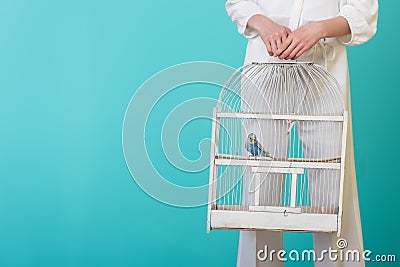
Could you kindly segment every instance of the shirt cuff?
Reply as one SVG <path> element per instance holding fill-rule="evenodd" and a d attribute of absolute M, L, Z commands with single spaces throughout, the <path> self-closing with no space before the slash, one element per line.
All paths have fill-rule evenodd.
<path fill-rule="evenodd" d="M 240 28 L 239 29 L 239 33 L 244 35 L 246 38 L 250 39 L 255 37 L 258 36 L 259 33 L 255 30 L 248 27 L 248 22 L 253 16 L 258 14 L 263 15 L 262 13 L 258 12 L 254 12 L 246 18 L 242 27 Z"/>
<path fill-rule="evenodd" d="M 369 25 L 361 14 L 351 6 L 346 5 L 341 8 L 339 15 L 340 16 L 344 17 L 347 21 L 349 25 L 351 32 L 350 34 L 343 36 L 338 38 L 339 42 L 344 43 L 342 44 L 353 46 L 351 45 L 356 45 L 364 43 L 370 39 L 369 32 L 370 32 Z"/>
<path fill-rule="evenodd" d="M 344 36 L 338 37 L 339 42 L 345 45 L 350 45 L 354 40 L 354 31 L 353 26 L 350 19 L 346 16 L 346 14 L 341 13 L 338 15 L 344 17 L 347 21 L 350 28 L 351 33 Z"/>

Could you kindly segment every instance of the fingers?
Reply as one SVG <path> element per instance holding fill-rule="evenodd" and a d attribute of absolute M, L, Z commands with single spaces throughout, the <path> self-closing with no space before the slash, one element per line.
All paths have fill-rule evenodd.
<path fill-rule="evenodd" d="M 270 42 L 269 40 L 263 40 L 268 52 L 270 56 L 273 56 L 273 54 Z"/>
<path fill-rule="evenodd" d="M 292 31 L 288 28 L 284 28 L 283 32 L 281 36 L 281 41 L 279 45 L 278 44 L 278 49 L 276 53 L 278 57 L 290 44 L 291 44 L 292 40 L 288 40 Z"/>
<path fill-rule="evenodd" d="M 293 38 L 289 35 L 281 44 L 278 48 L 277 54 L 281 60 L 282 58 L 283 60 L 282 53 L 288 49 L 288 48 L 292 43 L 293 42 Z"/>
<path fill-rule="evenodd" d="M 291 42 L 287 43 L 287 40 L 290 35 L 291 31 L 289 28 L 285 27 L 281 27 L 278 31 L 274 33 L 267 36 L 262 37 L 262 39 L 265 45 L 270 56 L 274 56 L 277 57 L 289 46 Z"/>
<path fill-rule="evenodd" d="M 290 57 L 289 57 L 294 50 L 295 50 L 297 46 L 298 45 L 293 42 L 284 50 L 285 51 L 281 53 L 279 57 L 281 59 L 290 59 Z"/>
<path fill-rule="evenodd" d="M 299 53 L 301 51 L 304 49 L 304 44 L 296 39 L 292 40 L 289 46 L 281 53 L 279 57 L 280 59 L 291 60 L 295 59 L 295 58 Z"/>
<path fill-rule="evenodd" d="M 278 38 L 275 36 L 269 36 L 269 37 L 263 40 L 268 52 L 270 56 L 278 56 L 277 53 L 276 54 L 278 48 L 281 44 L 282 43 L 280 38 Z"/>
<path fill-rule="evenodd" d="M 294 60 L 297 54 L 303 49 L 301 45 L 300 47 L 299 45 L 295 47 L 289 55 L 290 56 L 285 57 L 286 60 Z"/>
<path fill-rule="evenodd" d="M 277 43 L 278 39 L 276 38 L 272 38 L 271 43 L 270 41 L 272 50 L 273 53 L 273 56 L 277 56 L 276 52 L 277 50 Z"/>
<path fill-rule="evenodd" d="M 277 49 L 275 51 L 274 56 L 279 57 L 279 56 L 282 52 L 283 51 L 282 48 L 283 44 L 286 40 L 286 37 L 283 36 L 276 39 L 276 45 Z"/>

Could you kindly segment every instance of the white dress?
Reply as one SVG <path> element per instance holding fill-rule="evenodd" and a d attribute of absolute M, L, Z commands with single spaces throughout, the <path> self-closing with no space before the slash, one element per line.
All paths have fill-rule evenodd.
<path fill-rule="evenodd" d="M 322 40 L 308 52 L 298 59 L 298 61 L 311 61 L 324 67 L 336 78 L 340 85 L 349 115 L 349 119 L 345 169 L 345 180 L 343 206 L 342 233 L 341 237 L 346 239 L 348 243 L 347 250 L 356 249 L 363 252 L 363 245 L 354 160 L 354 156 L 351 117 L 350 94 L 346 45 L 356 45 L 364 43 L 373 37 L 377 29 L 378 6 L 377 0 L 227 0 L 226 9 L 229 15 L 237 25 L 239 33 L 249 39 L 246 51 L 245 64 L 252 62 L 268 62 L 279 61 L 279 59 L 269 56 L 265 46 L 257 32 L 247 27 L 247 22 L 254 14 L 261 14 L 266 16 L 278 23 L 287 26 L 293 30 L 311 21 L 321 20 L 341 16 L 347 19 L 351 30 L 351 34 L 340 38 L 329 38 Z M 274 266 L 283 266 L 282 262 L 276 260 L 273 262 L 257 260 L 256 253 L 267 244 L 270 249 L 280 250 L 283 244 L 282 233 L 266 231 L 241 231 L 239 241 L 237 267 Z M 314 247 L 317 256 L 322 249 L 335 248 L 336 240 L 336 234 L 314 234 Z M 327 257 L 324 262 L 315 262 L 315 266 L 365 266 L 364 261 L 356 262 L 332 262 Z"/>

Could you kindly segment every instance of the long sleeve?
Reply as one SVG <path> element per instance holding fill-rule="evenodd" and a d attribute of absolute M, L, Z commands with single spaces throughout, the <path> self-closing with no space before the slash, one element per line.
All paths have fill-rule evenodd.
<path fill-rule="evenodd" d="M 378 0 L 343 0 L 341 5 L 339 15 L 347 19 L 352 33 L 339 39 L 341 42 L 347 45 L 357 45 L 362 44 L 366 42 L 372 38 L 375 34 L 377 29 L 378 9 Z"/>
<path fill-rule="evenodd" d="M 248 38 L 252 38 L 258 35 L 257 31 L 254 30 L 247 27 L 247 23 L 249 19 L 253 16 L 257 14 L 263 14 L 261 9 L 254 0 L 228 0 L 225 5 L 228 15 L 231 17 L 232 21 L 236 23 L 238 28 L 238 32 Z"/>

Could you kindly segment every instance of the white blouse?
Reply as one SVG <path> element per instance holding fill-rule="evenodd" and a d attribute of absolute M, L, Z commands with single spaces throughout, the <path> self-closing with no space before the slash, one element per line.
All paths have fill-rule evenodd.
<path fill-rule="evenodd" d="M 288 27 L 293 30 L 309 22 L 314 21 L 332 18 L 338 16 L 342 16 L 347 19 L 351 30 L 351 34 L 338 38 L 327 38 L 321 41 L 296 61 L 304 61 L 313 62 L 326 68 L 335 76 L 343 90 L 344 98 L 348 89 L 349 80 L 347 76 L 348 66 L 345 45 L 356 45 L 364 43 L 372 38 L 377 31 L 378 4 L 378 0 L 228 0 L 226 3 L 226 9 L 233 22 L 237 24 L 239 33 L 244 35 L 248 40 L 245 63 L 256 62 L 266 62 L 281 61 L 277 58 L 269 55 L 263 42 L 256 31 L 247 27 L 248 20 L 255 14 L 261 14 L 268 17 L 277 23 Z"/>
<path fill-rule="evenodd" d="M 339 16 L 346 18 L 351 29 L 351 35 L 346 38 L 342 38 L 342 42 L 348 45 L 356 45 L 364 43 L 373 37 L 376 31 L 377 26 L 378 6 L 377 0 L 306 0 L 302 1 L 290 0 L 228 0 L 226 3 L 226 9 L 229 15 L 237 25 L 239 32 L 248 38 L 253 38 L 257 36 L 256 32 L 247 28 L 247 22 L 254 14 L 262 14 L 268 17 L 278 23 L 290 27 L 289 22 L 291 14 L 298 1 L 302 7 L 302 15 L 299 26 L 303 25 L 311 21 L 327 19 Z"/>

